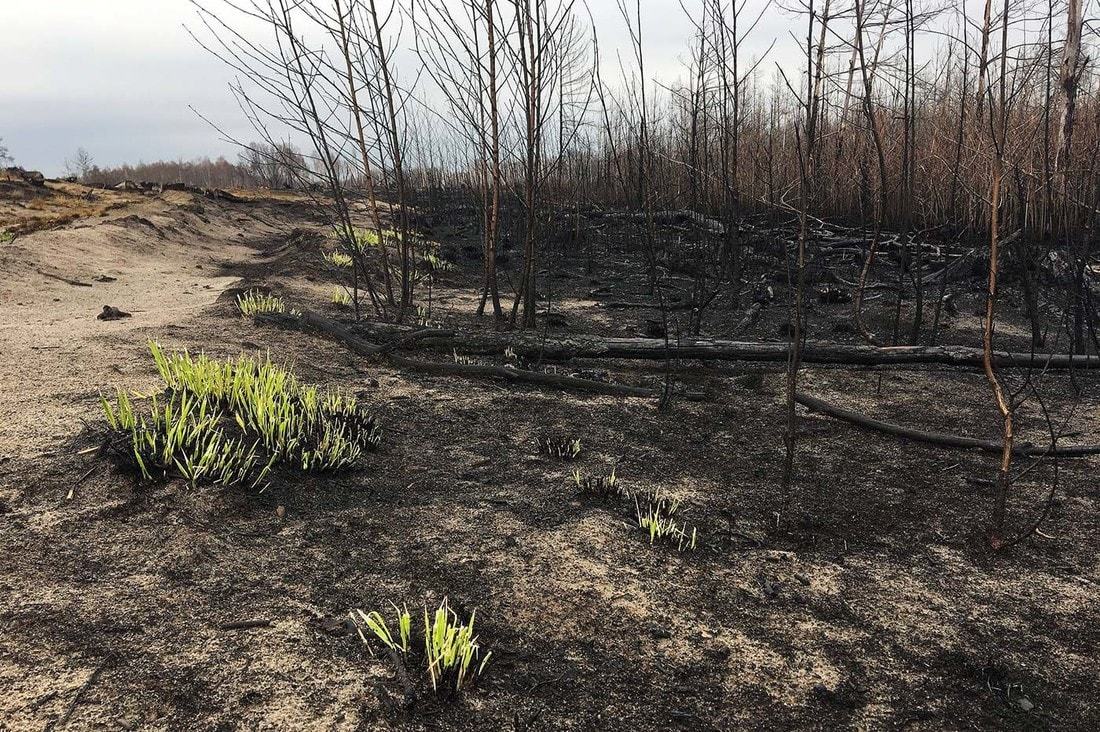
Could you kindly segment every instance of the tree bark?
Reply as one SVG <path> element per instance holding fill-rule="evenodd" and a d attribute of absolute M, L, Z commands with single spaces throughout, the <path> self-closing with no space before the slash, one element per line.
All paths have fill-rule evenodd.
<path fill-rule="evenodd" d="M 539 357 L 551 361 L 565 361 L 575 358 L 613 358 L 643 360 L 662 360 L 666 357 L 665 340 L 658 338 L 602 337 L 582 335 L 545 339 L 532 335 L 487 332 L 477 333 L 442 330 L 434 335 L 416 338 L 416 346 L 479 354 L 503 353 L 509 346 L 520 356 Z M 983 348 L 950 345 L 881 347 L 839 344 L 826 341 L 805 341 L 802 357 L 803 363 L 861 366 L 891 366 L 937 365 L 984 369 Z M 669 353 L 674 360 L 693 359 L 785 363 L 789 352 L 789 344 L 785 342 L 758 342 L 695 338 L 682 338 L 668 343 Z M 992 351 L 992 362 L 997 368 L 1076 369 L 1100 369 L 1100 357 L 1080 355 Z M 354 332 L 372 338 L 401 338 L 418 330 L 409 326 L 364 321 L 354 326 Z M 314 313 L 307 313 L 304 317 L 339 325 Z"/>
<path fill-rule="evenodd" d="M 300 330 L 304 325 L 332 338 L 359 355 L 370 357 L 383 357 L 394 365 L 428 373 L 457 376 L 467 378 L 493 378 L 516 382 L 551 386 L 609 395 L 653 398 L 659 396 L 661 390 L 615 384 L 575 377 L 500 366 L 450 363 L 415 360 L 393 354 L 388 346 L 369 343 L 339 323 L 306 309 L 297 316 L 278 314 L 260 314 L 254 317 L 257 321 Z"/>
<path fill-rule="evenodd" d="M 980 439 L 910 428 L 865 416 L 857 412 L 832 405 L 824 401 L 805 394 L 797 394 L 796 401 L 809 409 L 859 426 L 911 440 L 947 447 L 968 448 L 997 453 L 1002 453 L 1005 445 L 1002 441 Z M 1011 452 L 1016 455 L 1039 457 L 1043 456 L 1062 457 L 1079 457 L 1100 454 L 1100 445 L 1062 446 L 1037 446 L 1020 442 L 1010 445 Z"/>

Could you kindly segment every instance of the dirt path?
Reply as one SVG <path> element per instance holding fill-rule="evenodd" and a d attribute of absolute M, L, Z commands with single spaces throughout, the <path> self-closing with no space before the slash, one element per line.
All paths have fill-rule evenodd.
<path fill-rule="evenodd" d="M 72 438 L 73 425 L 86 418 L 100 391 L 111 391 L 115 385 L 138 389 L 148 385 L 146 340 L 169 337 L 208 307 L 239 278 L 219 273 L 231 266 L 261 261 L 255 245 L 278 237 L 284 230 L 272 221 L 180 193 L 169 193 L 167 198 L 142 199 L 113 210 L 103 218 L 85 219 L 60 229 L 32 233 L 0 247 L 0 351 L 6 355 L 0 362 L 0 457 L 26 458 L 58 447 L 58 442 Z M 106 304 L 130 313 L 132 317 L 111 321 L 97 320 L 97 315 Z"/>

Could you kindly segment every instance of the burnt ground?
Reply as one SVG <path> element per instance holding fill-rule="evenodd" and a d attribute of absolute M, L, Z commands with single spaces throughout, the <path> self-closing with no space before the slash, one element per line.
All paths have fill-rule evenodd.
<path fill-rule="evenodd" d="M 981 540 L 993 493 L 994 456 L 909 443 L 803 412 L 795 489 L 780 521 L 784 377 L 776 364 L 677 363 L 677 382 L 706 396 L 659 413 L 655 403 L 405 372 L 362 359 L 319 337 L 258 325 L 237 316 L 229 292 L 257 284 L 336 316 L 327 298 L 333 278 L 308 230 L 320 226 L 298 202 L 260 197 L 250 203 L 214 202 L 178 193 L 133 197 L 101 213 L 0 244 L 5 305 L 0 321 L 0 684 L 0 729 L 883 729 L 1090 729 L 1100 725 L 1098 459 L 1063 461 L 1050 515 L 1038 535 L 1003 553 L 989 554 Z M 278 481 L 264 493 L 139 482 L 95 453 L 99 392 L 119 386 L 146 391 L 157 383 L 145 344 L 148 339 L 223 356 L 266 350 L 310 381 L 349 388 L 373 405 L 387 429 L 383 447 L 352 473 Z M 386 657 L 372 656 L 343 620 L 350 609 L 436 603 L 445 595 L 463 612 L 473 611 L 492 662 L 477 687 L 452 700 L 424 696 L 409 708 L 399 708 L 400 686 Z M 808 366 L 803 387 L 815 396 L 908 425 L 995 438 L 995 411 L 983 374 L 955 368 L 854 369 Z M 600 302 L 642 297 L 643 265 L 595 241 L 596 260 L 617 263 L 586 273 L 586 250 L 554 258 L 555 333 L 639 334 L 655 309 L 608 310 Z M 605 473 L 613 466 L 630 488 L 661 488 L 682 499 L 701 540 L 694 554 L 650 543 L 624 510 L 577 498 L 569 477 L 574 467 Z M 460 266 L 436 281 L 432 320 L 449 326 L 491 328 L 471 315 L 477 285 L 476 232 L 458 216 L 434 225 L 431 235 Z M 1098 379 L 1060 374 L 1044 376 L 1044 394 L 1057 414 L 1075 408 L 1072 442 L 1100 442 Z M 1013 527 L 1022 527 L 1040 511 L 1055 472 L 1046 464 L 1019 481 L 1010 503 Z M 981 282 L 957 283 L 960 306 L 943 338 L 976 346 Z M 663 365 L 606 361 L 557 365 L 634 384 L 660 384 Z M 579 437 L 585 449 L 576 463 L 539 456 L 533 440 L 546 432 Z M 849 306 L 813 304 L 813 333 L 835 339 Z M 786 316 L 781 292 L 745 339 L 776 339 Z M 728 335 L 741 313 L 719 301 L 702 332 Z M 1011 301 L 1001 328 L 1003 347 L 1019 346 L 1026 329 Z M 886 330 L 893 314 L 884 297 L 869 303 L 872 324 Z M 134 312 L 131 319 L 106 323 L 93 318 L 104 303 Z M 1022 415 L 1025 436 L 1038 441 L 1044 428 L 1037 409 Z M 267 619 L 264 627 L 227 631 L 226 622 Z"/>

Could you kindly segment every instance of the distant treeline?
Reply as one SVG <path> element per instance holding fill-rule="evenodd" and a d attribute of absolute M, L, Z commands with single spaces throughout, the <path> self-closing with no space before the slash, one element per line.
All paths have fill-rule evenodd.
<path fill-rule="evenodd" d="M 301 177 L 300 171 L 304 163 L 301 153 L 291 145 L 273 146 L 257 142 L 245 149 L 234 163 L 223 157 L 213 159 L 206 157 L 187 160 L 143 162 L 112 167 L 101 167 L 97 165 L 79 166 L 76 177 L 86 184 L 112 186 L 124 181 L 147 182 L 164 184 L 179 183 L 205 188 L 264 187 L 277 189 L 298 188 Z"/>

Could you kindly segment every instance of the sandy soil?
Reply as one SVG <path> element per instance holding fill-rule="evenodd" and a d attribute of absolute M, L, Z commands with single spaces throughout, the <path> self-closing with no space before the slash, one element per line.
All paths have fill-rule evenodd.
<path fill-rule="evenodd" d="M 129 197 L 104 213 L 0 244 L 0 684 L 0 729 L 836 729 L 1094 728 L 1100 724 L 1098 460 L 1067 461 L 1044 533 L 1008 553 L 989 557 L 975 540 L 990 504 L 992 457 L 904 443 L 816 417 L 806 418 L 793 512 L 814 520 L 775 530 L 782 442 L 781 378 L 773 369 L 710 364 L 683 375 L 709 396 L 658 415 L 653 403 L 409 374 L 365 362 L 316 337 L 255 325 L 236 316 L 227 290 L 257 283 L 324 310 L 331 285 L 315 244 L 294 232 L 319 226 L 295 201 L 216 202 L 184 193 Z M 374 404 L 388 431 L 384 448 L 353 473 L 276 484 L 263 493 L 140 484 L 94 453 L 98 394 L 118 386 L 146 392 L 156 383 L 145 345 L 149 339 L 221 355 L 268 349 L 310 381 L 344 385 Z M 436 602 L 444 595 L 477 618 L 494 660 L 480 686 L 454 700 L 423 699 L 407 710 L 390 706 L 399 690 L 387 659 L 370 655 L 342 620 L 350 609 Z M 808 369 L 805 381 L 815 394 L 906 424 L 973 433 L 994 414 L 980 374 L 946 370 L 895 371 Z M 568 485 L 573 465 L 537 455 L 533 439 L 545 431 L 582 437 L 586 448 L 577 465 L 596 472 L 611 467 L 634 488 L 661 487 L 684 499 L 703 539 L 694 555 L 651 545 L 615 508 L 580 500 Z M 560 284 L 567 329 L 635 334 L 645 313 L 609 314 L 588 294 L 601 283 L 566 260 Z M 468 266 L 440 281 L 436 317 L 452 325 L 478 327 L 469 313 L 477 276 Z M 1011 506 L 1020 525 L 1037 511 L 1053 473 L 1044 466 L 1020 483 Z M 1076 441 L 1100 441 L 1100 390 L 1094 377 L 1084 377 Z M 628 383 L 658 383 L 659 367 L 588 364 Z M 975 321 L 964 316 L 952 324 L 952 338 L 972 343 Z M 757 325 L 757 337 L 773 337 L 782 312 L 776 307 Z M 1063 410 L 1071 402 L 1069 382 L 1053 376 L 1049 386 Z M 133 313 L 122 321 L 95 320 L 104 304 Z M 225 622 L 268 619 L 266 627 L 224 631 Z M 440 241 L 462 240 L 468 230 L 436 226 Z M 739 386 L 729 377 L 761 371 L 759 385 Z M 1041 435 L 1039 419 L 1029 414 L 1024 429 Z"/>
<path fill-rule="evenodd" d="M 1 297 L 0 346 L 6 356 L 0 364 L 0 387 L 7 396 L 0 404 L 0 452 L 10 457 L 27 457 L 48 449 L 59 439 L 71 438 L 73 423 L 87 416 L 88 405 L 113 384 L 137 388 L 138 382 L 126 375 L 145 360 L 145 342 L 152 334 L 167 333 L 202 314 L 238 277 L 222 273 L 228 263 L 264 261 L 255 247 L 277 239 L 286 227 L 258 211 L 236 214 L 215 208 L 205 200 L 179 191 L 147 199 L 132 195 L 124 199 L 113 191 L 93 194 L 110 198 L 115 206 L 103 215 L 20 237 L 0 247 Z M 116 306 L 134 317 L 110 322 L 95 319 L 104 305 Z"/>

